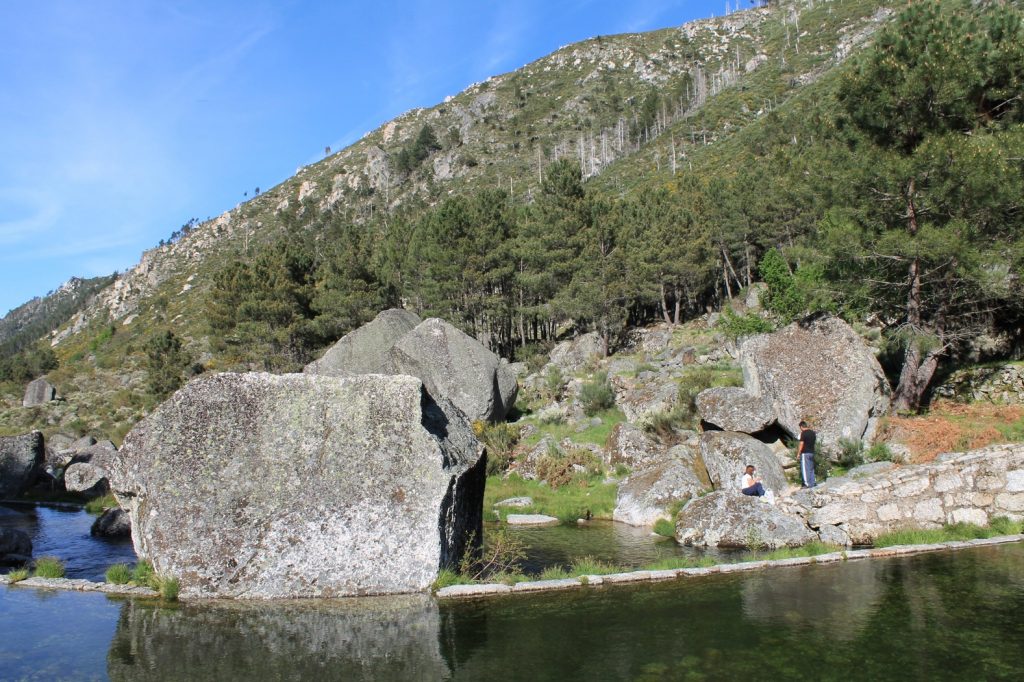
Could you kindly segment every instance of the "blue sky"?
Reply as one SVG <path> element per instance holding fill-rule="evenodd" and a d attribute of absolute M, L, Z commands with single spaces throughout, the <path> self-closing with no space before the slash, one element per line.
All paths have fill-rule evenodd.
<path fill-rule="evenodd" d="M 8 6 L 0 30 L 0 275 L 0 314 L 77 276 L 94 276 L 132 267 L 141 254 L 193 217 L 205 220 L 233 207 L 256 187 L 266 190 L 293 174 L 297 167 L 321 158 L 326 145 L 338 150 L 411 107 L 432 105 L 486 77 L 518 68 L 569 43 L 596 35 L 649 30 L 726 12 L 727 0 L 510 0 L 499 3 L 473 1 L 279 2 L 40 0 Z"/>

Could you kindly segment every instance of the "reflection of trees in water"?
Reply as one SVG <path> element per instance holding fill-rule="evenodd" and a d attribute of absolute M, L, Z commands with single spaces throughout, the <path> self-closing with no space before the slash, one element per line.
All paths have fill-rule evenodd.
<path fill-rule="evenodd" d="M 266 679 L 281 680 L 422 680 L 444 679 L 450 674 L 439 651 L 439 621 L 436 603 L 427 596 L 418 595 L 328 602 L 318 601 L 282 603 L 222 603 L 159 608 L 139 602 L 125 603 L 108 655 L 108 673 L 113 680 L 181 679 L 194 680 Z"/>
<path fill-rule="evenodd" d="M 806 566 L 759 571 L 743 583 L 743 614 L 749 619 L 766 624 L 782 624 L 792 627 L 813 626 L 817 628 L 824 627 L 834 639 L 845 641 L 855 638 L 870 615 L 882 591 L 878 573 L 883 570 L 879 562 L 861 561 L 842 564 L 827 564 L 819 566 Z"/>

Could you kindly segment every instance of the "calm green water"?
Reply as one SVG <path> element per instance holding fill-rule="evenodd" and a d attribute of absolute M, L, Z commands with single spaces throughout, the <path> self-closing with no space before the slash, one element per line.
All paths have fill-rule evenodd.
<path fill-rule="evenodd" d="M 0 679 L 233 680 L 879 680 L 1020 680 L 1024 653 L 1024 546 L 1016 545 L 894 559 L 770 570 L 750 574 L 713 576 L 651 585 L 440 604 L 421 597 L 285 604 L 182 606 L 168 609 L 140 601 L 117 601 L 96 594 L 52 593 L 0 587 Z"/>

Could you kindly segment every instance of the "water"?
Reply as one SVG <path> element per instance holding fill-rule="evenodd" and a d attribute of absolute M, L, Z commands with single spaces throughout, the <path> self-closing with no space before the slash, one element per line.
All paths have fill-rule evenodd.
<path fill-rule="evenodd" d="M 650 529 L 630 526 L 625 524 L 597 520 L 575 526 L 566 525 L 535 527 L 508 527 L 509 534 L 522 541 L 526 548 L 527 558 L 523 564 L 524 573 L 537 575 L 546 568 L 553 566 L 568 567 L 575 558 L 590 556 L 598 560 L 628 569 L 643 567 L 664 558 L 715 556 L 726 557 L 737 553 L 722 551 L 703 551 L 678 545 L 674 540 L 653 534 Z M 489 524 L 487 531 L 494 527 Z"/>
<path fill-rule="evenodd" d="M 97 594 L 43 592 L 21 588 L 0 588 L 0 679 L 231 680 L 738 680 L 978 680 L 1021 679 L 1024 639 L 1024 544 L 898 558 L 787 568 L 640 585 L 440 603 L 422 596 L 323 602 L 184 605 L 166 609 L 153 602 L 116 600 Z"/>
<path fill-rule="evenodd" d="M 96 517 L 80 509 L 64 509 L 26 504 L 0 504 L 0 527 L 15 528 L 26 532 L 33 539 L 33 557 L 54 556 L 59 558 L 65 563 L 66 577 L 103 581 L 106 568 L 115 563 L 135 564 L 136 556 L 130 539 L 116 540 L 91 537 L 90 529 Z"/>

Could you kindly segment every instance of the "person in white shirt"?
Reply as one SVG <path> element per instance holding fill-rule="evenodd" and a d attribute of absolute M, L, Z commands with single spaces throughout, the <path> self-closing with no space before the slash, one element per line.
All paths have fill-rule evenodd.
<path fill-rule="evenodd" d="M 765 495 L 765 491 L 761 479 L 754 476 L 755 468 L 753 465 L 747 465 L 745 472 L 742 477 L 741 486 L 741 491 L 744 495 L 761 497 Z"/>

